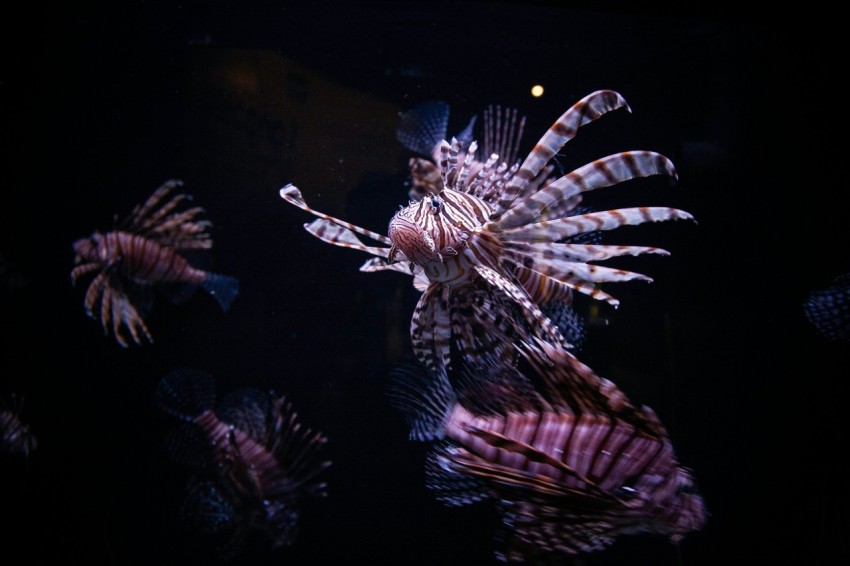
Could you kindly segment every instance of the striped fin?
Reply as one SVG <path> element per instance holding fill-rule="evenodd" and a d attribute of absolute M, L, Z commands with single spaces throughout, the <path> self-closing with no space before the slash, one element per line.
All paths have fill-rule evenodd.
<path fill-rule="evenodd" d="M 475 266 L 477 273 L 494 288 L 504 292 L 507 296 L 520 305 L 531 328 L 533 334 L 543 337 L 554 344 L 561 344 L 568 347 L 558 329 L 531 300 L 526 291 L 513 283 L 492 269 L 481 265 Z"/>
<path fill-rule="evenodd" d="M 169 213 L 183 201 L 192 198 L 184 194 L 177 194 L 167 203 L 157 210 L 156 208 L 165 197 L 175 188 L 183 186 L 183 181 L 172 179 L 164 183 L 154 191 L 142 205 L 136 206 L 128 217 L 118 226 L 137 233 L 143 233 L 156 224 L 161 218 Z"/>
<path fill-rule="evenodd" d="M 505 242 L 553 242 L 586 233 L 599 230 L 610 230 L 625 225 L 635 225 L 644 223 L 683 219 L 688 220 L 694 220 L 692 215 L 682 210 L 665 207 L 633 207 L 590 213 L 553 220 L 545 221 L 517 228 L 513 228 L 500 233 L 499 237 Z"/>
<path fill-rule="evenodd" d="M 614 417 L 620 419 L 646 434 L 661 438 L 667 438 L 667 431 L 651 408 L 643 406 L 637 408 L 616 384 L 598 375 L 588 366 L 567 350 L 535 338 L 531 341 L 525 341 L 518 344 L 518 350 L 545 384 L 553 404 L 569 406 L 573 411 L 579 414 L 587 412 Z"/>
<path fill-rule="evenodd" d="M 446 424 L 457 400 L 444 370 L 432 372 L 419 364 L 402 362 L 393 367 L 389 383 L 386 391 L 395 409 L 402 413 L 410 429 L 410 439 L 420 441 L 428 441 L 442 439 L 445 435 Z"/>
<path fill-rule="evenodd" d="M 273 401 L 270 423 L 270 441 L 267 447 L 285 473 L 278 485 L 265 486 L 271 496 L 292 494 L 325 496 L 326 483 L 314 481 L 319 474 L 332 464 L 329 460 L 319 461 L 318 456 L 328 440 L 324 434 L 307 427 L 302 426 L 292 404 L 282 395 Z"/>
<path fill-rule="evenodd" d="M 579 194 L 600 188 L 611 186 L 631 179 L 660 174 L 665 174 L 677 179 L 675 168 L 669 159 L 657 153 L 648 151 L 634 151 L 614 154 L 592 162 L 548 184 L 540 191 L 515 205 L 496 221 L 487 226 L 491 230 L 498 231 L 525 225 L 539 218 L 546 220 L 557 218 L 575 207 L 577 203 L 574 199 Z"/>
<path fill-rule="evenodd" d="M 194 207 L 178 212 L 177 207 L 185 201 L 191 200 L 192 196 L 185 194 L 177 194 L 162 205 L 162 200 L 175 188 L 182 186 L 182 182 L 178 180 L 169 180 L 158 188 L 143 204 L 134 208 L 132 213 L 118 226 L 122 230 L 147 237 L 156 241 L 161 245 L 177 250 L 190 249 L 210 249 L 213 244 L 208 230 L 213 224 L 207 220 L 197 220 L 198 216 L 204 214 L 205 210 L 200 207 Z"/>
<path fill-rule="evenodd" d="M 451 507 L 457 507 L 472 504 L 489 499 L 492 495 L 486 484 L 470 474 L 464 474 L 454 470 L 451 461 L 456 449 L 441 441 L 427 454 L 425 467 L 426 481 L 426 487 L 433 492 L 436 499 L 445 505 Z"/>
<path fill-rule="evenodd" d="M 536 177 L 553 156 L 576 134 L 578 128 L 615 109 L 624 108 L 630 110 L 624 98 L 619 94 L 610 90 L 599 90 L 588 95 L 576 103 L 561 116 L 549 129 L 526 158 L 519 170 L 506 188 L 497 208 L 497 216 L 511 207 L 516 197 L 524 188 L 527 183 Z"/>
<path fill-rule="evenodd" d="M 309 207 L 304 200 L 300 191 L 296 186 L 289 184 L 279 190 L 279 196 L 287 202 L 304 210 L 316 216 L 327 220 L 344 228 L 348 228 L 354 232 L 361 234 L 387 245 L 392 246 L 392 242 L 388 237 L 357 226 L 334 217 L 315 210 Z"/>
<path fill-rule="evenodd" d="M 359 270 L 368 273 L 380 271 L 397 271 L 409 275 L 413 275 L 409 262 L 400 262 L 388 263 L 384 260 L 380 258 L 371 258 L 362 264 Z"/>
<path fill-rule="evenodd" d="M 601 261 L 616 257 L 654 254 L 666 256 L 670 253 L 661 248 L 645 246 L 608 245 L 561 243 L 519 242 L 508 242 L 504 244 L 504 250 L 509 250 L 508 257 L 517 258 L 518 263 L 524 264 L 520 258 L 530 258 L 536 261 L 541 258 L 553 261 Z"/>
<path fill-rule="evenodd" d="M 522 323 L 526 315 L 521 310 L 521 306 L 508 296 L 489 287 L 485 287 L 474 290 L 455 293 L 452 298 L 452 319 L 453 345 L 465 364 L 482 364 L 486 360 L 497 360 L 502 365 L 512 368 L 516 353 L 512 346 L 518 338 L 524 337 L 528 330 Z M 492 382 L 491 376 L 486 376 L 487 381 Z"/>
<path fill-rule="evenodd" d="M 411 336 L 414 354 L 427 368 L 434 370 L 450 367 L 450 340 L 451 336 L 450 317 L 448 310 L 448 294 L 451 288 L 447 287 L 430 286 L 420 297 L 413 314 L 411 322 Z"/>
<path fill-rule="evenodd" d="M 576 278 L 589 282 L 619 282 L 637 280 L 652 282 L 651 278 L 641 274 L 624 270 L 580 262 L 563 261 L 556 259 L 538 258 L 526 268 L 540 273 L 565 283 Z"/>
<path fill-rule="evenodd" d="M 304 225 L 305 229 L 310 233 L 321 240 L 333 245 L 362 251 L 383 258 L 388 257 L 390 248 L 370 246 L 363 244 L 356 236 L 353 230 L 325 218 L 319 218 Z M 403 254 L 399 252 L 400 259 L 403 259 Z"/>
<path fill-rule="evenodd" d="M 526 116 L 520 116 L 515 108 L 505 108 L 503 114 L 501 106 L 494 106 L 490 105 L 486 110 L 484 116 L 484 143 L 482 149 L 485 155 L 498 154 L 503 162 L 511 163 L 515 161 L 526 122 Z"/>

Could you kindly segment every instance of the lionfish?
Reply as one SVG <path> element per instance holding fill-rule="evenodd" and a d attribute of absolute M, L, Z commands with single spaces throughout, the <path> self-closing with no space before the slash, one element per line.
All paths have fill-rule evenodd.
<path fill-rule="evenodd" d="M 467 368 L 466 378 L 457 389 L 451 384 L 443 368 L 428 370 L 421 365 L 398 365 L 388 389 L 393 405 L 402 412 L 411 428 L 410 439 L 434 442 L 427 456 L 426 484 L 439 501 L 455 508 L 486 500 L 494 501 L 502 522 L 497 533 L 497 558 L 505 562 L 524 561 L 544 555 L 574 555 L 603 550 L 622 535 L 660 534 L 677 544 L 688 533 L 703 528 L 707 515 L 703 499 L 698 493 L 691 472 L 678 464 L 667 432 L 651 408 L 634 406 L 612 382 L 600 377 L 563 348 L 538 341 L 518 344 L 525 371 L 491 360 Z"/>
<path fill-rule="evenodd" d="M 805 316 L 821 336 L 837 341 L 850 341 L 850 272 L 836 277 L 827 288 L 812 291 L 805 299 L 803 305 Z"/>
<path fill-rule="evenodd" d="M 200 533 L 226 537 L 220 549 L 224 556 L 234 556 L 250 533 L 258 532 L 270 541 L 274 549 L 293 544 L 299 521 L 299 500 L 306 496 L 326 496 L 326 483 L 317 481 L 317 476 L 330 465 L 330 461 L 318 461 L 318 455 L 328 439 L 320 433 L 302 426 L 290 402 L 284 397 L 249 388 L 228 394 L 215 409 L 215 385 L 212 375 L 198 370 L 175 369 L 160 380 L 156 392 L 158 405 L 165 411 L 188 423 L 186 427 L 176 429 L 169 437 L 172 456 L 179 461 L 195 464 L 201 471 L 191 480 L 182 511 L 183 518 Z"/>
<path fill-rule="evenodd" d="M 0 451 L 12 454 L 19 454 L 27 457 L 29 453 L 37 448 L 37 438 L 31 430 L 29 425 L 21 421 L 21 415 L 23 399 L 15 394 L 11 394 L 9 404 L 0 400 Z"/>
<path fill-rule="evenodd" d="M 240 290 L 238 279 L 193 267 L 184 256 L 185 252 L 211 249 L 210 221 L 197 219 L 206 211 L 198 206 L 178 211 L 178 205 L 192 198 L 185 194 L 168 195 L 183 183 L 178 180 L 169 180 L 159 187 L 143 205 L 137 207 L 111 231 L 104 233 L 96 231 L 88 237 L 74 241 L 75 265 L 71 272 L 72 285 L 84 275 L 96 273 L 86 292 L 84 306 L 89 318 L 100 319 L 105 333 L 111 332 L 121 347 L 128 347 L 128 341 L 122 330 L 122 325 L 136 344 L 141 345 L 143 339 L 152 344 L 153 338 L 144 320 L 152 306 L 152 288 L 173 284 L 192 290 L 200 286 L 217 300 L 223 310 L 227 311 Z"/>
<path fill-rule="evenodd" d="M 329 243 L 377 255 L 362 266 L 361 271 L 395 270 L 419 276 L 423 290 L 411 320 L 411 335 L 415 356 L 429 368 L 452 367 L 453 351 L 465 360 L 476 362 L 487 352 L 496 352 L 505 363 L 514 362 L 513 342 L 530 335 L 569 349 L 569 345 L 556 326 L 541 310 L 540 305 L 576 291 L 617 307 L 618 301 L 599 287 L 601 283 L 652 279 L 642 274 L 594 264 L 614 257 L 669 253 L 657 247 L 568 243 L 567 239 L 622 226 L 679 219 L 694 220 L 690 213 L 669 207 L 640 207 L 574 214 L 583 193 L 636 178 L 658 175 L 678 178 L 671 160 L 652 151 L 627 151 L 603 157 L 558 178 L 550 179 L 550 161 L 576 133 L 578 128 L 611 111 L 629 106 L 619 93 L 601 89 L 581 99 L 556 120 L 521 164 L 509 164 L 493 153 L 472 176 L 471 171 L 477 146 L 473 141 L 461 159 L 460 141 L 442 142 L 440 150 L 440 184 L 431 193 L 401 209 L 390 219 L 387 237 L 309 208 L 296 185 L 288 184 L 279 191 L 284 200 L 320 218 L 304 226 L 308 232 Z M 384 246 L 366 246 L 356 234 L 373 239 Z"/>
<path fill-rule="evenodd" d="M 397 138 L 403 146 L 418 155 L 409 159 L 409 199 L 418 201 L 430 194 L 438 194 L 443 187 L 439 165 L 442 143 L 446 139 L 450 110 L 449 105 L 443 101 L 426 101 L 401 114 L 401 120 L 396 132 Z M 475 151 L 469 164 L 470 175 L 476 175 L 482 168 L 487 157 L 496 153 L 504 163 L 517 163 L 518 153 L 525 127 L 526 117 L 513 108 L 489 105 L 483 113 L 483 144 Z M 573 294 L 570 290 L 554 289 L 553 296 L 541 298 L 540 308 L 556 325 L 575 353 L 580 351 L 586 335 L 586 321 L 573 307 Z M 463 130 L 455 136 L 462 147 L 468 147 L 473 140 L 473 129 L 478 117 L 474 115 Z M 599 232 L 592 232 L 564 239 L 562 243 L 597 243 L 601 240 Z M 555 180 L 551 176 L 553 166 L 547 165 L 538 176 L 537 185 L 546 180 Z M 565 216 L 593 211 L 588 206 L 575 206 L 571 211 L 565 211 Z M 491 206 L 496 206 L 498 194 L 492 193 L 480 195 Z M 425 279 L 422 290 L 428 286 L 423 272 L 420 276 Z M 466 155 L 461 151 L 457 159 L 465 159 Z M 421 273 L 423 269 L 415 265 L 414 271 Z"/>

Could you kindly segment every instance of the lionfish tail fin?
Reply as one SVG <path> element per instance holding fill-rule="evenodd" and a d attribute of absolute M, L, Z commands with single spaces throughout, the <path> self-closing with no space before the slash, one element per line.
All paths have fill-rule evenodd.
<path fill-rule="evenodd" d="M 402 413 L 410 428 L 410 438 L 419 441 L 429 441 L 443 438 L 449 413 L 456 400 L 455 395 L 444 372 L 431 372 L 421 365 L 414 362 L 404 362 L 398 364 L 392 371 L 392 375 L 386 390 L 393 406 Z"/>
<path fill-rule="evenodd" d="M 214 378 L 209 374 L 200 370 L 184 369 L 176 369 L 171 371 L 162 378 L 158 384 L 155 392 L 157 404 L 162 410 L 185 421 L 190 421 L 203 412 L 212 409 L 215 401 L 215 387 Z"/>
<path fill-rule="evenodd" d="M 217 300 L 223 311 L 227 312 L 234 299 L 239 295 L 239 280 L 235 277 L 213 273 L 208 273 L 202 285 L 207 292 Z"/>

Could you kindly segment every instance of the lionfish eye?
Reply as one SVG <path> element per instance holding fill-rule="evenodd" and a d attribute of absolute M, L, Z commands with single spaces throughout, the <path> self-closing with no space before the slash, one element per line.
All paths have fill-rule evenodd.
<path fill-rule="evenodd" d="M 439 197 L 435 196 L 431 198 L 431 205 L 433 209 L 438 210 L 439 210 L 442 205 L 442 201 Z"/>

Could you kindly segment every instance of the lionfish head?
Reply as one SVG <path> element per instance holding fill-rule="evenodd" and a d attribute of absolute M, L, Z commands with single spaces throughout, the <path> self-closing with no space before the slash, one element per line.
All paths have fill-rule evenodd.
<path fill-rule="evenodd" d="M 388 229 L 388 235 L 393 245 L 393 253 L 401 252 L 412 263 L 423 266 L 435 261 L 440 261 L 440 256 L 434 238 L 418 219 L 423 215 L 428 216 L 432 201 L 432 197 L 427 197 L 398 211 L 391 219 Z"/>
<path fill-rule="evenodd" d="M 418 202 L 413 202 L 407 207 L 401 209 L 391 219 L 387 233 L 393 245 L 390 260 L 399 252 L 403 253 L 407 260 L 426 269 L 430 266 L 445 264 L 447 260 L 456 256 L 466 247 L 470 228 L 457 218 L 453 218 L 445 205 L 445 199 L 453 198 L 447 190 L 439 193 L 428 195 Z"/>
<path fill-rule="evenodd" d="M 72 243 L 72 247 L 75 254 L 75 263 L 98 261 L 98 247 L 102 237 L 100 233 L 96 231 L 91 236 L 79 239 Z"/>

